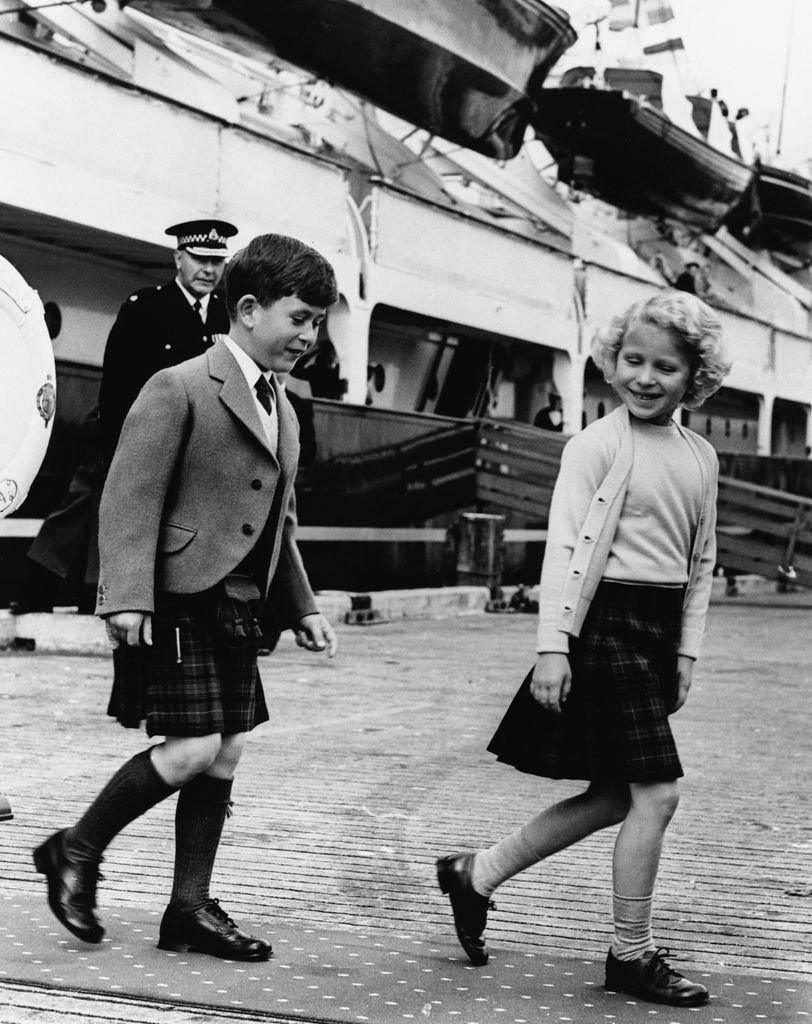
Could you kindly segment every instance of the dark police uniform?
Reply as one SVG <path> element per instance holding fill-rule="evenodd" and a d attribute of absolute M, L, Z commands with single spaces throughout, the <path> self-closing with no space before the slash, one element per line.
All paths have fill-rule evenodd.
<path fill-rule="evenodd" d="M 146 381 L 157 372 L 202 354 L 212 344 L 214 334 L 229 332 L 229 319 L 223 295 L 215 290 L 209 294 L 205 323 L 176 279 L 158 286 L 140 289 L 131 295 L 121 308 L 109 335 L 104 355 L 99 402 L 101 438 L 106 464 L 110 465 L 126 415 Z M 206 219 L 183 222 L 166 228 L 166 234 L 177 237 L 176 255 L 185 252 L 202 259 L 226 260 L 228 239 L 237 233 L 237 228 L 225 221 Z"/>
<path fill-rule="evenodd" d="M 99 402 L 103 448 L 108 464 L 112 459 L 122 426 L 131 406 L 148 379 L 156 372 L 202 354 L 213 343 L 213 335 L 229 332 L 229 319 L 223 297 L 216 292 L 210 294 L 205 325 L 174 280 L 162 285 L 138 289 L 122 306 L 108 338 L 104 356 Z"/>

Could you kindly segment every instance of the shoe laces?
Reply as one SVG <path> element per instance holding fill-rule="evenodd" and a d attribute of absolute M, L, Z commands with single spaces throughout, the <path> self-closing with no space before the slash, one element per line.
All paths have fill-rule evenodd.
<path fill-rule="evenodd" d="M 683 976 L 665 960 L 672 955 L 670 949 L 665 947 L 657 947 L 653 953 L 649 961 L 649 967 L 655 977 L 666 982 L 673 982 L 682 980 Z"/>
<path fill-rule="evenodd" d="M 231 918 L 221 906 L 219 898 L 210 898 L 207 905 L 214 914 L 219 919 L 224 923 L 235 929 L 237 928 L 236 922 Z"/>

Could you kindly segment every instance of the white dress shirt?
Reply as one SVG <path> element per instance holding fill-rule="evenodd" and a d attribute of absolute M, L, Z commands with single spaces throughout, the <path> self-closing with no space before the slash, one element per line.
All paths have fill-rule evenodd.
<path fill-rule="evenodd" d="M 259 418 L 265 432 L 271 450 L 276 453 L 278 444 L 278 418 L 273 377 L 272 371 L 263 372 L 248 354 L 227 335 L 217 335 L 225 344 L 236 360 L 243 374 L 250 389 Z M 256 395 L 255 386 L 260 376 L 264 376 L 271 388 L 271 392 L 274 399 L 270 415 L 266 411 Z"/>

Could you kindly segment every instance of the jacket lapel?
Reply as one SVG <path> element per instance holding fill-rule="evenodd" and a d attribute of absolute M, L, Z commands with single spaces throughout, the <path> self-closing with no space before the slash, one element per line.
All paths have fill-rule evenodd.
<path fill-rule="evenodd" d="M 209 371 L 212 378 L 222 382 L 219 398 L 228 409 L 256 439 L 271 457 L 276 458 L 276 454 L 272 452 L 258 414 L 254 400 L 244 374 L 223 341 L 218 338 L 214 346 L 208 351 Z"/>
<path fill-rule="evenodd" d="M 275 375 L 272 375 L 271 380 L 276 402 L 278 425 L 277 457 L 283 474 L 287 475 L 295 473 L 297 468 L 299 447 L 298 440 L 299 429 L 296 414 L 285 393 L 284 387 L 280 387 Z"/>

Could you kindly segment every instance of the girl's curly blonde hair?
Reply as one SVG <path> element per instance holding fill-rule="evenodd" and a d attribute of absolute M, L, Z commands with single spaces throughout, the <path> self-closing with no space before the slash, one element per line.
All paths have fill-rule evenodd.
<path fill-rule="evenodd" d="M 626 334 L 633 323 L 649 323 L 670 331 L 689 349 L 693 370 L 682 404 L 688 410 L 696 409 L 722 386 L 724 377 L 730 372 L 732 364 L 721 335 L 721 325 L 715 313 L 706 303 L 691 293 L 668 289 L 632 305 L 622 315 L 615 317 L 607 327 L 596 332 L 591 347 L 591 356 L 608 383 L 612 383 L 619 351 Z"/>

